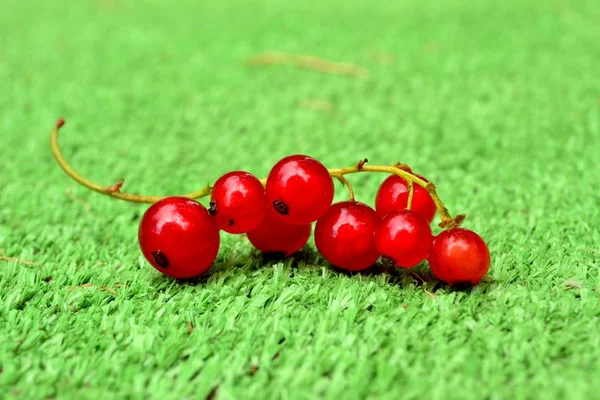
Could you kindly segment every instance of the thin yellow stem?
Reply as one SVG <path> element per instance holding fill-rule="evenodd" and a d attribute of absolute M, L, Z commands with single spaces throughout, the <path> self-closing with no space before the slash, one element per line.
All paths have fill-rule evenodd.
<path fill-rule="evenodd" d="M 83 186 L 91 190 L 118 199 L 138 203 L 154 203 L 168 196 L 148 196 L 120 192 L 120 188 L 122 184 L 121 180 L 115 184 L 110 186 L 104 186 L 89 180 L 78 173 L 71 167 L 64 157 L 60 149 L 58 139 L 59 130 L 65 123 L 63 119 L 59 119 L 51 133 L 50 140 L 50 145 L 52 153 L 57 162 L 67 175 Z M 211 186 L 207 186 L 202 189 L 197 191 L 182 195 L 182 197 L 194 198 L 199 198 L 210 194 Z"/>
<path fill-rule="evenodd" d="M 334 177 L 338 179 L 341 183 L 347 187 L 349 194 L 349 200 L 353 202 L 355 201 L 355 195 L 352 184 L 351 184 L 349 180 L 342 175 L 332 175 L 332 177 Z"/>
<path fill-rule="evenodd" d="M 430 182 L 426 181 L 402 168 L 401 164 L 389 166 L 376 166 L 366 165 L 367 160 L 363 160 L 356 165 L 349 167 L 332 169 L 328 170 L 329 174 L 343 182 L 348 188 L 351 200 L 354 200 L 354 192 L 351 185 L 344 176 L 346 175 L 361 172 L 378 172 L 396 175 L 406 180 L 409 190 L 408 206 L 410 210 L 414 193 L 414 183 L 427 190 L 435 204 L 442 221 L 439 226 L 447 228 L 459 225 L 466 218 L 463 214 L 452 217 L 438 195 L 435 186 Z M 131 202 L 142 203 L 154 203 L 168 196 L 148 196 L 120 192 L 122 180 L 110 186 L 104 186 L 89 180 L 78 173 L 68 164 L 59 147 L 58 136 L 59 130 L 64 124 L 64 120 L 59 119 L 51 133 L 50 140 L 50 146 L 55 159 L 68 176 L 86 188 L 111 197 Z M 180 196 L 189 198 L 196 199 L 209 195 L 211 191 L 210 185 L 201 189 Z M 266 185 L 266 179 L 261 179 L 261 184 Z"/>
<path fill-rule="evenodd" d="M 454 219 L 439 197 L 435 187 L 431 182 L 427 182 L 419 177 L 396 166 L 376 166 L 364 165 L 364 163 L 360 163 L 357 165 L 352 167 L 333 169 L 329 170 L 330 175 L 343 175 L 360 172 L 378 172 L 387 173 L 399 176 L 405 179 L 426 189 L 432 198 L 441 217 L 442 221 L 440 226 L 445 227 L 449 226 L 453 223 Z"/>
<path fill-rule="evenodd" d="M 407 206 L 407 210 L 411 210 L 412 208 L 413 199 L 414 195 L 414 185 L 412 181 L 408 179 L 407 183 L 409 194 L 408 193 Z"/>

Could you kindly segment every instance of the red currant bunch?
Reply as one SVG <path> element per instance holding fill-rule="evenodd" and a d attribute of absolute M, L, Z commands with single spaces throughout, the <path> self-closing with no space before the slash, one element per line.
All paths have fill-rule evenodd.
<path fill-rule="evenodd" d="M 401 268 L 411 268 L 427 260 L 433 273 L 438 279 L 452 285 L 477 284 L 490 268 L 490 254 L 486 243 L 474 232 L 460 227 L 465 215 L 451 216 L 437 194 L 435 186 L 424 177 L 416 174 L 406 165 L 368 166 L 365 160 L 351 167 L 328 170 L 322 163 L 306 155 L 294 155 L 283 158 L 272 169 L 266 179 L 261 180 L 246 171 L 229 172 L 218 179 L 213 186 L 178 197 L 139 196 L 120 192 L 123 181 L 109 187 L 98 185 L 79 175 L 65 160 L 58 146 L 58 131 L 65 122 L 60 119 L 51 135 L 52 152 L 59 164 L 68 175 L 89 189 L 123 200 L 152 204 L 144 214 L 139 227 L 139 243 L 144 256 L 152 266 L 162 273 L 178 279 L 193 278 L 210 269 L 219 251 L 221 231 L 231 234 L 246 234 L 251 244 L 263 253 L 280 253 L 286 258 L 302 249 L 310 238 L 314 223 L 314 243 L 321 256 L 333 266 L 350 271 L 363 271 L 381 259 L 385 265 Z M 375 208 L 355 200 L 353 187 L 345 176 L 357 172 L 381 172 L 389 175 L 382 183 L 375 198 Z M 334 194 L 333 178 L 340 180 L 348 188 L 349 200 L 333 204 Z M 440 216 L 442 232 L 434 237 L 431 226 L 436 214 Z M 208 195 L 210 200 L 208 209 L 195 200 Z"/>
<path fill-rule="evenodd" d="M 376 209 L 354 200 L 354 192 L 349 182 L 340 174 L 332 174 L 318 161 L 308 156 L 294 155 L 283 159 L 274 166 L 264 184 L 251 173 L 240 171 L 231 172 L 218 179 L 212 189 L 209 209 L 190 199 L 175 197 L 164 199 L 150 207 L 140 224 L 140 243 L 143 253 L 151 264 L 161 272 L 177 278 L 194 276 L 206 271 L 216 257 L 219 244 L 218 229 L 233 234 L 246 233 L 250 242 L 260 251 L 266 253 L 279 253 L 287 257 L 300 250 L 308 241 L 315 221 L 314 241 L 319 252 L 332 266 L 351 271 L 360 271 L 370 267 L 381 257 L 385 264 L 401 268 L 411 268 L 428 259 L 434 276 L 450 284 L 474 284 L 480 281 L 489 269 L 490 257 L 486 244 L 475 232 L 457 227 L 457 219 L 445 219 L 450 228 L 434 238 L 430 225 L 437 211 L 428 180 L 402 165 L 406 177 L 393 174 L 383 181 L 375 198 Z M 332 204 L 334 193 L 332 175 L 343 181 L 350 189 L 350 200 Z M 366 169 L 363 163 L 356 171 Z"/>

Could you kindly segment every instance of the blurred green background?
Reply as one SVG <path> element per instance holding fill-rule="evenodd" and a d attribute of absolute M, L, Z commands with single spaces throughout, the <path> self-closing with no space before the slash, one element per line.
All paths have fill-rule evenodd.
<path fill-rule="evenodd" d="M 0 15 L 0 358 L 0 393 L 7 398 L 96 398 L 102 394 L 125 398 L 419 398 L 595 398 L 600 388 L 599 277 L 598 153 L 600 145 L 600 7 L 596 1 L 315 1 L 235 1 L 3 0 Z M 310 248 L 294 259 L 281 262 L 262 259 L 242 237 L 226 237 L 211 275 L 192 284 L 179 284 L 161 276 L 144 262 L 136 244 L 137 222 L 146 207 L 124 203 L 84 190 L 62 173 L 50 155 L 46 138 L 59 115 L 67 120 L 61 143 L 69 161 L 86 176 L 108 185 L 125 176 L 124 191 L 148 194 L 177 194 L 200 188 L 229 170 L 244 169 L 264 177 L 276 160 L 293 153 L 311 154 L 331 168 L 351 165 L 366 157 L 374 164 L 406 163 L 435 182 L 451 212 L 467 212 L 466 226 L 483 235 L 494 257 L 489 281 L 469 291 L 454 291 L 431 280 L 424 286 L 437 295 L 429 297 L 420 282 L 408 273 L 348 276 L 334 271 Z M 247 58 L 268 51 L 307 55 L 359 65 L 370 72 L 367 78 L 337 76 L 288 66 L 248 67 Z M 359 200 L 372 204 L 381 175 L 352 176 Z"/>

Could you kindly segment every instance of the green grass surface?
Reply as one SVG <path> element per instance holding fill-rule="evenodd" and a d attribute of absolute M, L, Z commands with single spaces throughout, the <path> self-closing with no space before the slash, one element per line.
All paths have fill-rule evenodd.
<path fill-rule="evenodd" d="M 0 260 L 0 398 L 93 398 L 106 393 L 123 398 L 202 398 L 213 392 L 219 399 L 404 398 L 597 398 L 600 387 L 600 311 L 598 159 L 600 148 L 600 8 L 595 1 L 316 1 L 240 1 L 233 2 L 89 0 L 56 2 L 7 0 L 0 14 L 0 248 L 6 256 L 31 261 L 36 265 Z M 454 291 L 431 280 L 426 287 L 437 295 L 430 297 L 409 273 L 346 275 L 334 271 L 315 253 L 313 245 L 295 259 L 281 262 L 264 260 L 241 237 L 226 237 L 211 275 L 193 284 L 177 284 L 147 266 L 137 247 L 137 223 L 145 208 L 90 193 L 69 180 L 55 164 L 48 149 L 47 136 L 58 115 L 67 119 L 61 142 L 69 160 L 89 178 L 108 184 L 126 176 L 126 191 L 153 194 L 176 194 L 199 188 L 230 169 L 245 169 L 264 176 L 278 159 L 292 153 L 309 153 L 331 167 L 348 166 L 365 157 L 378 164 L 406 162 L 435 182 L 451 211 L 468 213 L 467 225 L 488 240 L 493 259 L 490 280 L 468 291 Z M 371 71 L 368 79 L 336 76 L 290 67 L 247 67 L 245 58 L 266 51 L 290 52 L 355 63 Z M 352 176 L 359 199 L 371 204 L 382 176 Z M 328 103 L 329 111 L 306 106 Z"/>

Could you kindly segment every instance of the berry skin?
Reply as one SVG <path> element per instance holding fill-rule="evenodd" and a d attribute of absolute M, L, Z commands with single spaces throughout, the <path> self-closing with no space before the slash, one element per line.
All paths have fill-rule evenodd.
<path fill-rule="evenodd" d="M 334 191 L 333 181 L 325 167 L 318 161 L 310 157 L 302 155 L 293 155 L 280 160 L 269 173 L 266 186 L 266 190 L 269 206 L 276 211 L 279 218 L 288 223 L 302 225 L 314 222 L 325 214 L 333 201 Z"/>
<path fill-rule="evenodd" d="M 379 253 L 384 257 L 392 259 L 397 266 L 404 268 L 409 268 L 418 264 L 428 257 L 432 245 L 433 239 L 431 228 L 427 220 L 421 215 L 415 212 L 408 210 L 404 210 L 388 214 L 376 227 L 374 237 L 375 246 Z"/>
<path fill-rule="evenodd" d="M 245 233 L 258 227 L 264 217 L 267 203 L 265 191 L 259 180 L 253 175 L 249 173 L 241 171 L 236 171 L 225 174 L 216 181 L 211 192 L 211 200 L 209 212 L 214 217 L 218 228 L 229 233 L 236 234 Z"/>
<path fill-rule="evenodd" d="M 297 225 L 287 223 L 278 216 L 275 211 L 269 210 L 265 215 L 260 225 L 255 229 L 249 232 L 247 236 L 249 240 L 256 248 L 264 253 L 282 253 L 288 257 L 302 249 L 309 239 L 312 229 L 311 224 Z"/>
<path fill-rule="evenodd" d="M 491 260 L 489 250 L 486 244 L 480 236 L 474 232 L 463 228 L 455 228 L 441 233 L 435 238 L 432 249 L 429 256 L 429 261 L 432 272 L 439 279 L 451 285 L 464 284 L 477 284 L 485 275 L 489 269 Z"/>
<path fill-rule="evenodd" d="M 333 265 L 346 270 L 357 271 L 365 269 L 373 265 L 380 256 L 374 245 L 373 235 L 379 220 L 376 212 L 370 207 L 362 203 L 354 201 L 347 201 L 333 204 L 325 215 L 317 222 L 315 230 L 315 244 L 322 256 Z"/>
<path fill-rule="evenodd" d="M 186 279 L 198 276 L 210 268 L 218 253 L 220 242 L 219 231 L 213 219 L 208 213 L 204 206 L 193 200 L 181 197 L 170 197 L 161 200 L 148 208 L 141 220 L 138 233 L 139 243 L 143 254 L 150 264 L 162 273 L 177 279 Z"/>
<path fill-rule="evenodd" d="M 382 219 L 391 212 L 404 210 L 407 208 L 409 191 L 407 183 L 405 179 L 395 175 L 391 175 L 383 182 L 378 191 L 376 198 L 376 211 Z M 431 224 L 436 214 L 436 206 L 428 192 L 421 186 L 414 184 L 414 192 L 412 206 L 412 210 L 420 214 Z M 428 182 L 426 179 L 419 175 L 415 175 L 420 178 Z"/>

